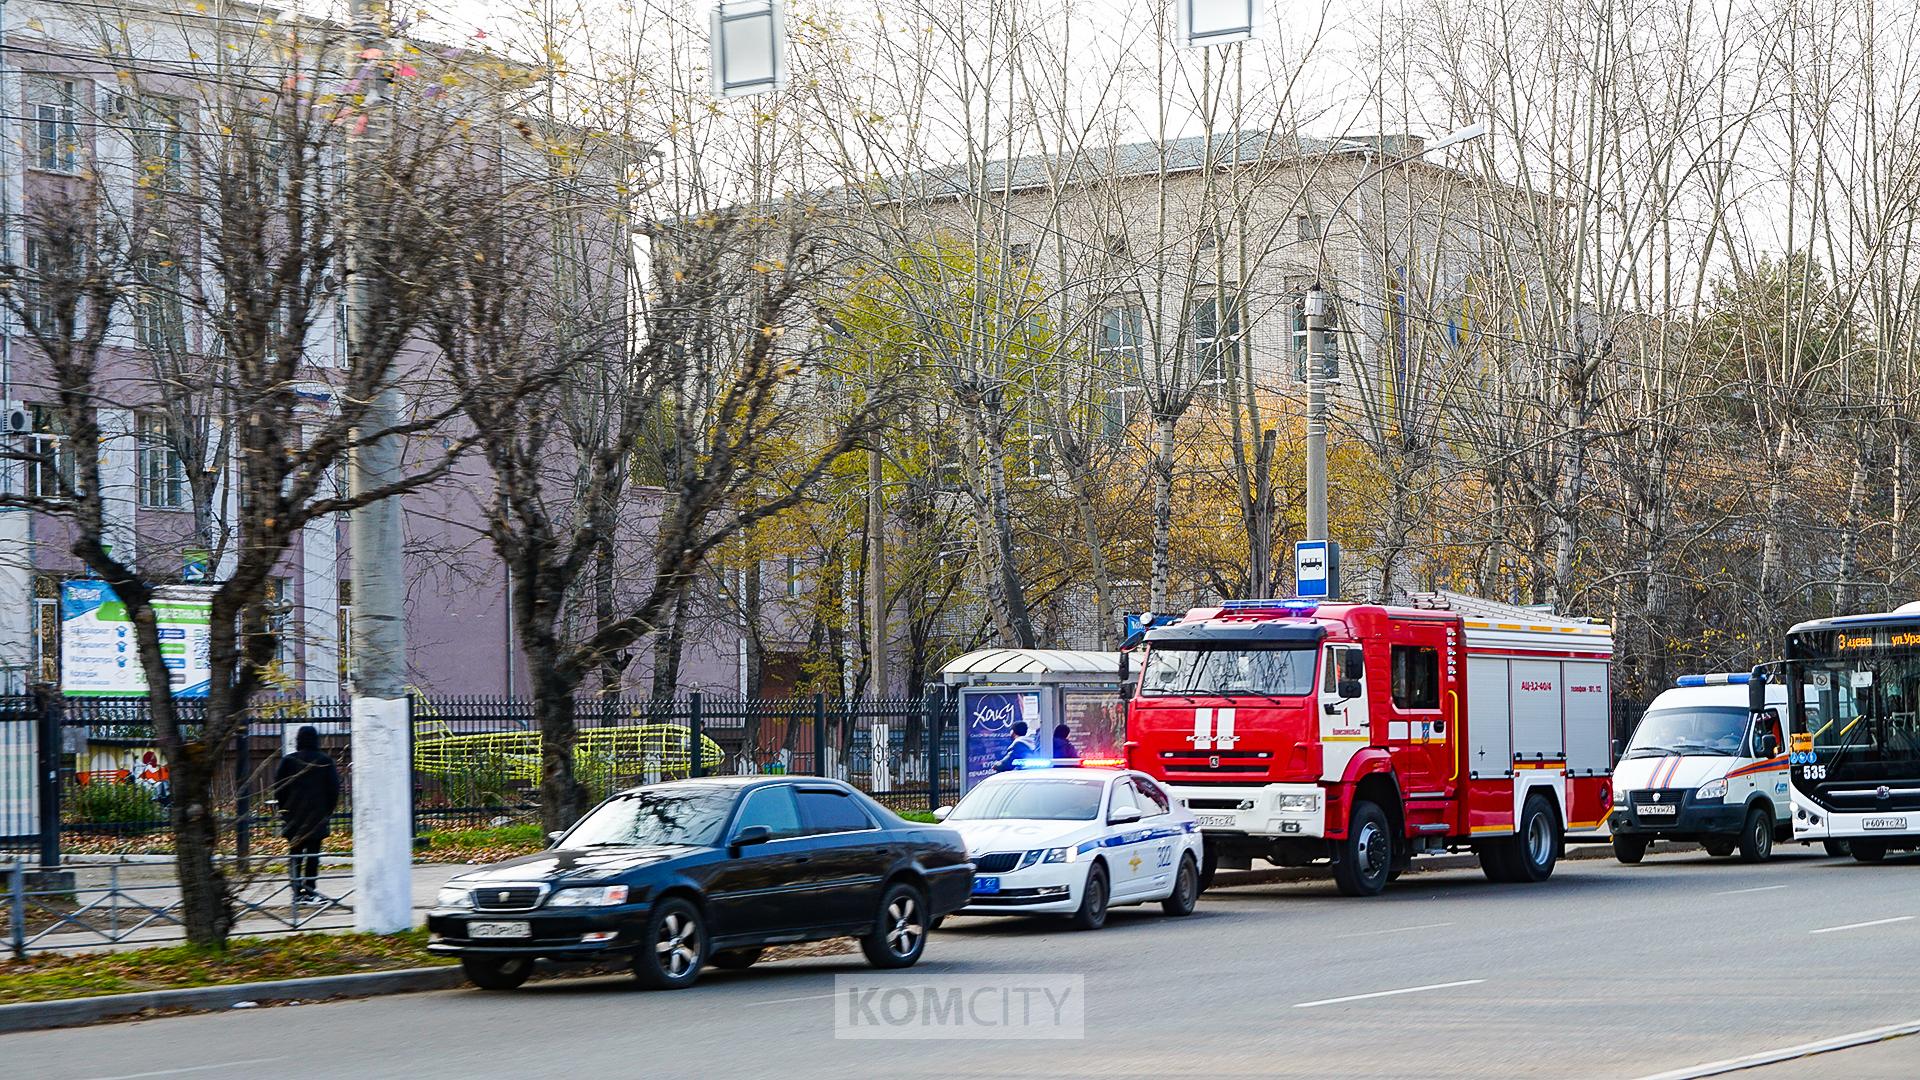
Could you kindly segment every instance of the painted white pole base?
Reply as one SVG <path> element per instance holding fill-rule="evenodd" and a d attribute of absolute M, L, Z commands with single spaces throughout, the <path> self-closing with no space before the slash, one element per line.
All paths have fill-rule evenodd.
<path fill-rule="evenodd" d="M 362 932 L 393 933 L 411 929 L 413 922 L 411 868 L 412 863 L 410 725 L 409 700 L 355 697 L 351 706 L 351 778 L 355 929 Z"/>

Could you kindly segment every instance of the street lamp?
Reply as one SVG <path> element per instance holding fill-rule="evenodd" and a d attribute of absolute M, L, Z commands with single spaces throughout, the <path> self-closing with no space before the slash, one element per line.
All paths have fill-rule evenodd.
<path fill-rule="evenodd" d="M 1368 170 L 1336 201 L 1323 218 L 1315 256 L 1315 281 L 1303 300 L 1306 330 L 1308 397 L 1307 430 L 1307 541 L 1327 541 L 1327 511 L 1325 334 L 1328 296 L 1320 278 L 1332 221 L 1346 201 L 1374 176 L 1431 152 L 1478 138 L 1487 133 L 1486 123 L 1475 123 L 1457 129 L 1419 149 Z"/>

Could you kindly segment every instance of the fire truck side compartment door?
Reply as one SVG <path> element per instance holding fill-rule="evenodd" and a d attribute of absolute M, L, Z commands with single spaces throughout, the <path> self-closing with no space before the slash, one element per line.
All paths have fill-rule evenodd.
<path fill-rule="evenodd" d="M 1562 680 L 1561 663 L 1556 660 L 1515 659 L 1510 662 L 1513 744 L 1514 755 L 1518 760 L 1561 759 L 1565 753 L 1562 713 Z"/>
<path fill-rule="evenodd" d="M 1511 773 L 1512 755 L 1508 693 L 1509 678 L 1508 663 L 1505 659 L 1469 656 L 1467 663 L 1466 707 L 1470 718 L 1469 737 L 1465 764 L 1469 778 L 1505 778 Z"/>
<path fill-rule="evenodd" d="M 1608 667 L 1605 663 L 1566 661 L 1561 665 L 1565 687 L 1565 743 L 1568 773 L 1572 775 L 1606 775 L 1609 771 L 1610 721 Z"/>

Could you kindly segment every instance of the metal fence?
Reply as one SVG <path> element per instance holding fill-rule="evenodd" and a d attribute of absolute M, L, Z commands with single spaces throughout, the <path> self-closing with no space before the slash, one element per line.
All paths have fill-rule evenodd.
<path fill-rule="evenodd" d="M 786 773 L 831 776 L 848 781 L 894 809 L 927 809 L 958 792 L 963 761 L 949 692 L 937 687 L 921 698 L 839 700 L 826 698 L 752 699 L 698 694 L 670 699 L 582 698 L 575 701 L 575 774 L 595 798 L 632 786 L 693 775 Z M 145 700 L 67 700 L 41 694 L 0 698 L 0 851 L 31 856 L 49 867 L 68 854 L 169 853 L 172 783 Z M 532 701 L 420 698 L 413 705 L 413 811 L 415 833 L 533 820 L 538 814 L 542 743 Z M 299 728 L 311 725 L 341 772 L 342 797 L 333 828 L 350 829 L 353 770 L 349 702 L 268 700 L 257 702 L 247 728 L 224 747 L 214 798 L 234 857 L 281 853 L 273 775 Z M 183 724 L 197 724 L 196 703 L 181 702 Z"/>

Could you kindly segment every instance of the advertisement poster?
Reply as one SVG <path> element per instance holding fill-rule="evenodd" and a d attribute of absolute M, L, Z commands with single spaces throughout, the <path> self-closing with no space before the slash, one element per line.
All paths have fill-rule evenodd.
<path fill-rule="evenodd" d="M 966 788 L 970 787 L 992 773 L 995 765 L 1006 752 L 1012 741 L 1012 725 L 1017 719 L 1027 722 L 1030 737 L 1050 738 L 1050 732 L 1042 732 L 1040 691 L 1036 689 L 986 692 L 970 691 L 964 695 L 964 729 L 966 753 Z M 1036 747 L 1044 745 L 1036 739 Z"/>
<path fill-rule="evenodd" d="M 123 604 L 107 584 L 97 581 L 67 581 L 61 587 L 61 689 L 64 696 L 104 698 L 145 696 L 148 687 L 138 658 L 134 629 Z M 209 683 L 209 637 L 210 587 L 167 586 L 157 589 L 154 604 L 162 651 L 173 695 L 181 697 L 205 697 Z"/>

